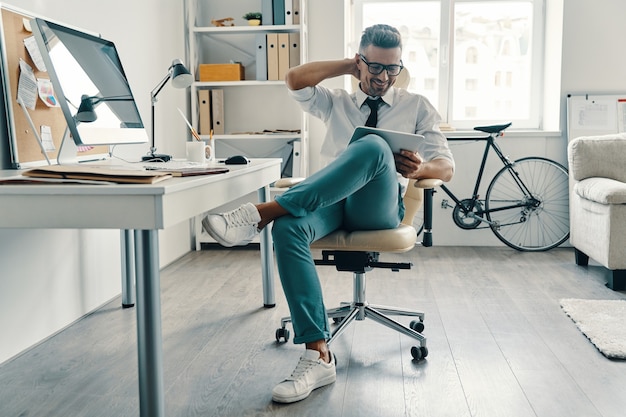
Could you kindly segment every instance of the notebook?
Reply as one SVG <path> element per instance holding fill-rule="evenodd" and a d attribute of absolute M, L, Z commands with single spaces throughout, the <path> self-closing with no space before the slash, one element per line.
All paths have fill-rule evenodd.
<path fill-rule="evenodd" d="M 417 152 L 419 143 L 425 139 L 423 135 L 389 130 L 370 127 L 359 126 L 355 129 L 349 143 L 351 143 L 368 134 L 374 134 L 380 136 L 388 143 L 391 148 L 393 153 L 400 153 L 401 149 Z"/>

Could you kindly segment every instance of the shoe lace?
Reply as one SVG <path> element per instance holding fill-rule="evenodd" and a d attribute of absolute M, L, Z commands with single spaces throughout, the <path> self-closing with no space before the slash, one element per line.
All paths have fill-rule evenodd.
<path fill-rule="evenodd" d="M 256 222 L 253 220 L 248 212 L 242 209 L 229 212 L 223 214 L 228 224 L 232 226 L 243 226 L 256 225 Z"/>
<path fill-rule="evenodd" d="M 312 360 L 304 358 L 300 358 L 300 359 L 295 369 L 287 380 L 297 380 L 301 378 L 305 374 L 313 367 L 318 364 L 319 360 Z"/>

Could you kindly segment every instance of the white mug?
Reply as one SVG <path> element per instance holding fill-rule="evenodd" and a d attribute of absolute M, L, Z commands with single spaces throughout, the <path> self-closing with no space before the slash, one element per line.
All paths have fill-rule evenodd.
<path fill-rule="evenodd" d="M 188 161 L 193 162 L 200 163 L 204 163 L 213 159 L 213 155 L 212 148 L 203 141 L 194 140 L 186 142 L 186 157 Z"/>

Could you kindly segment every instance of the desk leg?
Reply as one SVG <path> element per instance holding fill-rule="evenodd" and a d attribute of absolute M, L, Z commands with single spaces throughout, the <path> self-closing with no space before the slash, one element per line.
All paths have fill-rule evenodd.
<path fill-rule="evenodd" d="M 275 307 L 274 284 L 273 273 L 274 269 L 273 248 L 273 244 L 271 234 L 271 223 L 261 231 L 260 238 L 260 247 L 262 271 L 263 295 L 264 307 L 269 308 Z M 258 196 L 259 202 L 267 202 L 271 199 L 270 194 L 269 186 L 258 189 Z"/>
<path fill-rule="evenodd" d="M 122 308 L 129 308 L 135 306 L 134 285 L 134 245 L 133 241 L 132 230 L 126 230 L 121 230 L 120 237 L 122 276 Z"/>
<path fill-rule="evenodd" d="M 135 230 L 135 254 L 136 258 L 137 326 L 139 396 L 140 412 L 140 417 L 162 417 L 164 412 L 163 370 L 160 294 L 160 282 L 158 234 L 157 230 Z"/>

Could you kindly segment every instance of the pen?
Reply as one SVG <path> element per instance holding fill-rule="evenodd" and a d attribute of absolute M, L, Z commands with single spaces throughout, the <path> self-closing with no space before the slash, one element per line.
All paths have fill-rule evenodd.
<path fill-rule="evenodd" d="M 192 126 L 183 113 L 180 108 L 177 108 L 181 116 L 188 126 L 190 130 L 192 135 L 196 140 L 200 141 L 201 139 L 197 132 L 196 131 Z"/>

